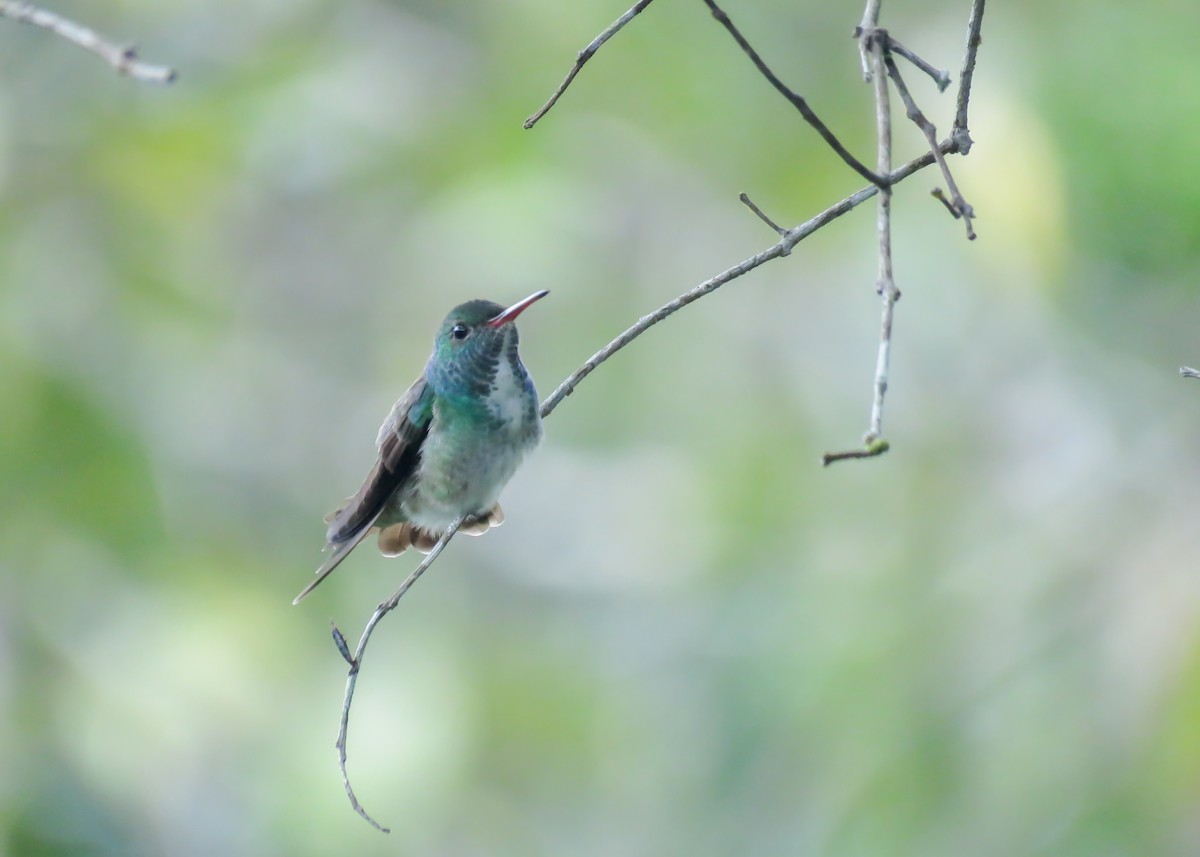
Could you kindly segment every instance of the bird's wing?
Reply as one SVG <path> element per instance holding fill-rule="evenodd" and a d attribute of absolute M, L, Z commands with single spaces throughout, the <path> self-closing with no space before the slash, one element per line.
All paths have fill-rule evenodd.
<path fill-rule="evenodd" d="M 330 574 L 366 535 L 385 507 L 388 500 L 413 474 L 419 461 L 421 446 L 432 421 L 433 393 L 422 376 L 416 381 L 394 406 L 381 428 L 377 440 L 378 458 L 358 492 L 328 519 L 327 546 L 333 547 L 333 552 L 317 571 L 317 578 L 294 600 L 296 604 Z"/>
<path fill-rule="evenodd" d="M 377 440 L 378 458 L 371 471 L 356 494 L 339 509 L 330 522 L 327 533 L 328 543 L 335 545 L 351 540 L 363 530 L 369 528 L 393 493 L 411 477 L 419 460 L 421 445 L 428 431 L 432 418 L 433 393 L 422 377 L 416 381 L 394 406 L 381 428 Z"/>

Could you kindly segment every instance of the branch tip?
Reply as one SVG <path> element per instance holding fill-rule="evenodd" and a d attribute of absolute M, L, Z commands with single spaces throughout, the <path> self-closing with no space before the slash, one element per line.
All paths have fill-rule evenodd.
<path fill-rule="evenodd" d="M 882 438 L 876 438 L 864 444 L 864 448 L 835 452 L 827 452 L 822 457 L 822 466 L 827 467 L 832 464 L 840 461 L 871 458 L 877 457 L 887 452 L 891 448 L 889 442 Z"/>
<path fill-rule="evenodd" d="M 739 194 L 739 200 L 745 205 L 767 225 L 781 236 L 786 236 L 787 230 L 776 223 L 755 204 L 745 192 Z"/>
<path fill-rule="evenodd" d="M 948 189 L 949 203 L 939 189 L 935 194 L 955 217 L 963 220 L 968 240 L 974 240 L 975 236 L 972 223 L 974 215 L 973 207 L 963 197 L 941 150 L 935 126 L 930 122 L 916 104 L 886 44 L 883 48 L 882 61 L 906 108 L 906 115 L 923 133 L 941 171 Z"/>
<path fill-rule="evenodd" d="M 523 128 L 529 130 L 550 111 L 573 81 L 586 62 L 598 51 L 600 47 L 649 5 L 653 0 L 640 0 L 597 36 L 583 49 L 577 53 L 575 62 L 563 80 L 542 107 L 524 121 Z"/>
<path fill-rule="evenodd" d="M 940 92 L 945 92 L 952 81 L 949 71 L 938 69 L 900 43 L 894 38 L 889 37 L 889 46 L 891 51 L 907 60 L 932 79 Z"/>
<path fill-rule="evenodd" d="M 46 30 L 98 56 L 108 64 L 119 74 L 147 83 L 169 84 L 178 78 L 175 69 L 139 62 L 135 45 L 117 45 L 89 28 L 58 14 L 19 0 L 0 0 L 0 16 Z"/>

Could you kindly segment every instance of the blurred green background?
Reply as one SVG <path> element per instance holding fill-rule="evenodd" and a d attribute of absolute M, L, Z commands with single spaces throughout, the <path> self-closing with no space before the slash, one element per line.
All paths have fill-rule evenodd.
<path fill-rule="evenodd" d="M 894 258 L 900 289 L 884 458 L 820 469 L 820 453 L 856 444 L 866 426 L 879 323 L 871 204 L 659 326 L 588 379 L 548 422 L 545 443 L 504 493 L 508 522 L 483 539 L 458 539 L 372 640 L 351 725 L 350 770 L 365 806 L 395 832 L 382 837 L 348 808 L 332 750 L 346 669 L 328 637 L 331 618 L 354 640 L 372 609 L 415 564 L 363 550 L 299 609 L 289 603 L 320 561 L 324 516 L 366 473 L 378 422 L 424 364 L 436 324 L 451 305 L 476 296 L 507 302 L 546 287 L 553 295 L 522 319 L 523 355 L 543 395 L 633 319 L 775 240 L 736 199 L 742 190 L 785 225 L 799 223 L 862 185 L 757 73 L 700 4 L 661 0 L 601 52 L 537 129 L 521 129 L 583 47 L 627 2 L 244 1 L 60 2 L 54 7 L 181 70 L 173 88 L 136 85 L 55 36 L 0 20 L 0 855 L 837 855 L 1195 855 L 1200 849 L 1200 384 L 1177 376 L 1179 364 L 1200 365 L 1200 76 L 1192 59 L 1200 9 L 1194 0 L 991 4 L 971 113 L 975 150 L 952 165 L 979 217 L 975 244 L 927 193 L 941 180 L 927 170 L 897 189 Z M 850 34 L 861 5 L 731 0 L 725 6 L 763 55 L 867 161 L 873 153 L 873 109 Z M 908 46 L 958 75 L 968 3 L 939 0 L 914 7 L 885 3 L 883 22 Z M 948 130 L 953 100 L 911 71 L 908 82 L 941 131 Z M 923 138 L 898 119 L 897 159 L 919 155 Z"/>

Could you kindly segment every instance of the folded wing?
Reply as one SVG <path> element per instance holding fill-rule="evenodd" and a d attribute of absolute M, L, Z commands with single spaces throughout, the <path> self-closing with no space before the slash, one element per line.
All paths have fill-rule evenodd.
<path fill-rule="evenodd" d="M 422 377 L 416 381 L 394 406 L 381 428 L 377 439 L 378 459 L 357 493 L 328 518 L 327 545 L 333 552 L 316 572 L 317 578 L 295 598 L 293 603 L 298 603 L 328 576 L 361 541 L 370 530 L 393 494 L 413 476 L 420 458 L 421 446 L 428 432 L 432 418 L 433 394 Z"/>

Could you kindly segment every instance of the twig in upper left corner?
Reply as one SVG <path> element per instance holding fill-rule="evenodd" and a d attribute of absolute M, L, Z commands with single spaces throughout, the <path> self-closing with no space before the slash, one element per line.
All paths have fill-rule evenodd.
<path fill-rule="evenodd" d="M 47 30 L 99 56 L 120 74 L 148 83 L 169 84 L 177 78 L 177 72 L 173 68 L 144 63 L 139 60 L 136 49 L 131 45 L 121 46 L 108 40 L 89 28 L 53 12 L 16 0 L 0 0 L 0 16 Z"/>

